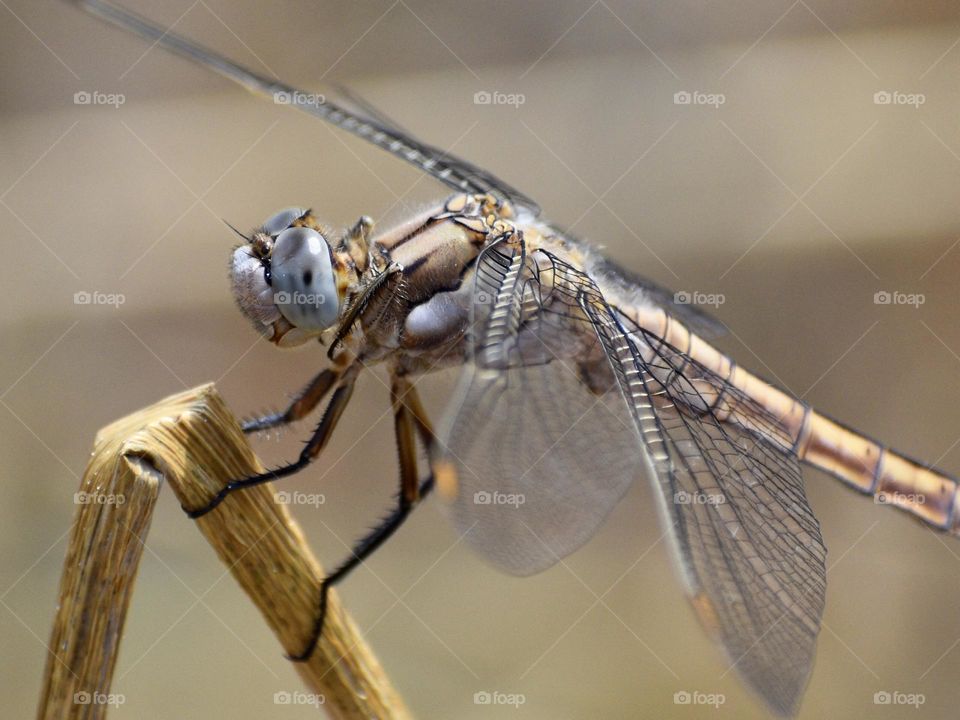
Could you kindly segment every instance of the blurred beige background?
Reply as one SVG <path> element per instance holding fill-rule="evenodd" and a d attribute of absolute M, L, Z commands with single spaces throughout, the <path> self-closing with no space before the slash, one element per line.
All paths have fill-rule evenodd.
<path fill-rule="evenodd" d="M 960 325 L 956 321 L 960 264 L 960 10 L 949 2 L 685 2 L 443 3 L 438 0 L 270 3 L 174 0 L 130 5 L 246 63 L 314 91 L 348 83 L 421 137 L 481 163 L 539 199 L 549 217 L 602 245 L 622 263 L 678 290 L 724 295 L 716 314 L 732 331 L 719 343 L 746 366 L 792 390 L 822 410 L 914 456 L 960 472 Z M 0 219 L 3 237 L 0 387 L 0 645 L 0 695 L 4 718 L 34 713 L 75 491 L 97 428 L 187 386 L 214 380 L 238 415 L 277 406 L 320 366 L 320 350 L 284 353 L 258 340 L 231 304 L 225 275 L 232 235 L 219 218 L 248 229 L 284 205 L 307 204 L 336 225 L 366 213 L 384 223 L 447 191 L 399 162 L 295 112 L 253 99 L 226 83 L 52 0 L 7 0 L 0 9 Z M 468 553 L 429 501 L 391 542 L 341 587 L 343 598 L 419 718 L 761 718 L 765 713 L 700 630 L 674 579 L 646 487 L 636 487 L 594 541 L 562 566 L 527 580 L 502 577 Z M 808 491 L 830 551 L 827 605 L 816 664 L 800 717 L 949 718 L 960 703 L 960 546 L 808 470 Z M 300 689 L 297 677 L 257 615 L 166 491 L 152 526 L 113 688 L 127 699 L 114 716 L 136 718 L 315 717 L 312 708 L 274 705 L 274 693 Z M 394 447 L 384 385 L 368 376 L 323 459 L 284 488 L 325 493 L 325 505 L 295 510 L 319 555 L 329 564 L 389 505 L 395 483 Z M 258 445 L 270 462 L 295 453 L 306 425 Z M 675 692 L 722 693 L 721 708 L 675 705 Z M 476 91 L 523 93 L 521 107 L 473 104 Z M 921 693 L 921 708 L 876 706 L 877 692 Z M 522 693 L 521 707 L 476 705 L 475 692 Z M 80 291 L 124 294 L 120 307 L 74 305 Z M 74 105 L 74 92 L 123 93 L 124 105 Z M 921 307 L 874 304 L 882 291 L 923 294 Z M 675 92 L 722 93 L 721 106 L 675 104 Z M 450 376 L 422 382 L 430 406 L 439 413 Z M 873 101 L 877 92 L 900 93 L 890 105 Z"/>

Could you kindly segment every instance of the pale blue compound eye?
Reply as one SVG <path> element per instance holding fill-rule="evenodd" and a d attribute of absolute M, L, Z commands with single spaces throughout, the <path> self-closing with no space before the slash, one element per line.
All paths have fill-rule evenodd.
<path fill-rule="evenodd" d="M 306 214 L 307 210 L 296 207 L 291 207 L 280 211 L 271 216 L 262 226 L 265 233 L 273 237 L 275 237 L 288 228 L 299 218 Z"/>
<path fill-rule="evenodd" d="M 271 282 L 274 295 L 274 303 L 282 315 L 293 325 L 304 330 L 323 330 L 335 324 L 339 316 L 339 296 L 329 248 L 326 241 L 320 233 L 310 228 L 296 227 L 283 230 L 276 239 L 271 257 Z"/>

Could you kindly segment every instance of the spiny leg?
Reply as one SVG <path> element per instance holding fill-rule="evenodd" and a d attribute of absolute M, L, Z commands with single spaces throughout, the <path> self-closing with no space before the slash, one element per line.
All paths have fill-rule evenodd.
<path fill-rule="evenodd" d="M 328 358 L 334 360 L 337 351 L 344 339 L 352 330 L 354 326 L 364 313 L 372 299 L 382 292 L 396 292 L 396 284 L 402 281 L 402 268 L 397 262 L 391 262 L 385 269 L 380 272 L 371 280 L 365 284 L 358 297 L 353 300 L 340 321 L 335 335 L 328 348 Z"/>
<path fill-rule="evenodd" d="M 425 409 L 414 386 L 405 378 L 401 376 L 398 380 L 402 385 L 398 392 L 400 401 L 406 406 L 410 413 L 427 454 L 427 458 L 431 469 L 431 476 L 435 476 L 435 452 L 437 439 Z"/>
<path fill-rule="evenodd" d="M 351 374 L 346 381 L 336 389 L 324 412 L 324 415 L 296 461 L 265 472 L 260 474 L 232 481 L 223 487 L 205 507 L 192 510 L 184 508 L 190 518 L 196 519 L 216 508 L 228 495 L 234 491 L 273 481 L 294 474 L 310 464 L 324 448 L 349 401 L 354 388 L 355 376 Z"/>
<path fill-rule="evenodd" d="M 245 420 L 242 425 L 243 432 L 248 433 L 271 428 L 289 423 L 303 418 L 313 410 L 334 385 L 339 375 L 337 371 L 327 368 L 315 376 L 290 404 L 284 412 L 276 412 Z"/>
<path fill-rule="evenodd" d="M 418 432 L 430 456 L 434 436 L 414 387 L 403 376 L 394 376 L 391 391 L 391 399 L 394 412 L 395 430 L 400 466 L 400 490 L 395 508 L 355 545 L 350 556 L 321 582 L 318 613 L 310 638 L 303 652 L 298 655 L 288 657 L 291 661 L 302 662 L 309 660 L 322 633 L 327 607 L 329 591 L 367 558 L 401 526 L 412 510 L 432 489 L 434 480 L 432 472 L 422 483 L 418 480 L 414 429 Z"/>

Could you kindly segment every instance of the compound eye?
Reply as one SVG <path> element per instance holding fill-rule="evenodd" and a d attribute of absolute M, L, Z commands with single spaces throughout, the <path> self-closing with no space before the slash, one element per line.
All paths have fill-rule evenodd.
<path fill-rule="evenodd" d="M 335 324 L 339 316 L 339 297 L 328 244 L 320 233 L 310 228 L 296 227 L 283 230 L 276 239 L 271 258 L 271 281 L 274 294 L 274 302 L 282 315 L 296 327 L 307 330 L 323 330 Z"/>
<path fill-rule="evenodd" d="M 297 220 L 301 217 L 306 214 L 307 210 L 296 207 L 291 207 L 280 211 L 271 216 L 263 225 L 263 231 L 272 237 L 275 237 L 288 228 Z"/>

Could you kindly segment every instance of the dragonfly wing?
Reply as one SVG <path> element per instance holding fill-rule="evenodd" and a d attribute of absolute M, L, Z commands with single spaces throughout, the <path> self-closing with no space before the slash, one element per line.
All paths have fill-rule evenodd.
<path fill-rule="evenodd" d="M 677 293 L 657 283 L 622 266 L 609 258 L 596 255 L 595 261 L 590 270 L 592 277 L 596 272 L 605 281 L 615 283 L 625 290 L 640 288 L 646 300 L 663 308 L 671 315 L 678 318 L 688 327 L 704 338 L 714 338 L 726 335 L 727 329 L 721 322 L 696 305 L 682 303 Z M 564 230 L 565 236 L 570 235 Z"/>
<path fill-rule="evenodd" d="M 593 279 L 555 255 L 540 249 L 527 256 L 521 240 L 488 245 L 478 260 L 468 363 L 441 438 L 457 471 L 458 485 L 449 491 L 453 520 L 472 546 L 502 569 L 522 575 L 542 570 L 581 545 L 596 530 L 633 479 L 645 473 L 651 479 L 685 584 L 698 616 L 726 650 L 734 667 L 778 714 L 794 713 L 810 673 L 824 603 L 826 554 L 816 519 L 806 499 L 799 466 L 775 418 L 718 375 L 634 324 L 621 312 L 607 303 Z M 722 392 L 727 407 L 738 406 L 752 419 L 749 428 L 718 417 L 700 390 L 706 386 Z M 496 492 L 509 507 L 497 507 Z"/>
<path fill-rule="evenodd" d="M 721 641 L 734 667 L 779 715 L 794 714 L 811 670 L 824 603 L 826 578 L 824 546 L 817 521 L 805 496 L 800 467 L 778 425 L 763 408 L 706 368 L 629 322 L 627 318 L 595 297 L 590 299 L 587 311 L 602 339 L 655 470 L 654 483 L 691 600 L 703 624 Z M 749 429 L 714 415 L 712 398 L 704 397 L 704 388 L 722 391 L 726 407 L 740 407 L 753 421 Z"/>
<path fill-rule="evenodd" d="M 158 24 L 115 4 L 101 0 L 80 0 L 79 6 L 91 14 L 140 36 L 152 43 L 151 47 L 158 45 L 231 80 L 255 93 L 269 97 L 281 104 L 290 105 L 355 135 L 424 171 L 442 183 L 456 190 L 475 193 L 492 193 L 526 208 L 536 215 L 540 209 L 532 199 L 477 165 L 419 140 L 395 126 L 380 113 L 374 112 L 371 117 L 366 117 L 314 93 L 305 93 L 287 84 L 253 71 Z"/>
<path fill-rule="evenodd" d="M 546 569 L 588 541 L 641 471 L 635 460 L 636 435 L 595 331 L 576 299 L 578 288 L 563 276 L 563 268 L 538 251 L 527 256 L 522 240 L 514 243 L 493 243 L 478 258 L 468 361 L 441 428 L 441 446 L 457 471 L 456 487 L 446 491 L 452 520 L 469 545 L 499 568 L 516 575 L 528 575 Z M 583 379 L 594 377 L 593 387 Z"/>

